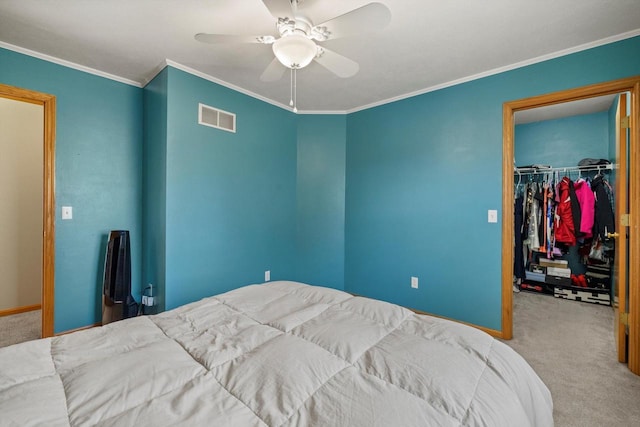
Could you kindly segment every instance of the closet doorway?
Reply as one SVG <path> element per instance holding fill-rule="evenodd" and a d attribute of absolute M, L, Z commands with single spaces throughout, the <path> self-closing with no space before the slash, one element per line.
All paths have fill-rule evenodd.
<path fill-rule="evenodd" d="M 638 165 L 640 165 L 639 134 L 638 129 L 640 82 L 640 76 L 508 102 L 503 105 L 503 204 L 502 251 L 503 255 L 502 270 L 502 338 L 511 339 L 513 334 L 513 290 L 514 223 L 510 219 L 514 217 L 514 144 L 515 138 L 514 113 L 576 101 L 611 95 L 627 93 L 630 98 L 630 111 L 620 110 L 621 119 L 628 115 L 626 128 L 621 131 L 616 142 L 616 198 L 615 221 L 617 234 L 614 238 L 615 243 L 614 288 L 618 290 L 620 315 L 616 314 L 616 341 L 619 345 L 618 354 L 620 361 L 627 361 L 629 369 L 640 376 L 640 320 L 637 315 L 640 311 L 640 234 L 639 230 L 640 188 L 640 179 Z"/>
<path fill-rule="evenodd" d="M 41 245 L 42 251 L 41 264 L 42 269 L 40 289 L 41 297 L 40 301 L 42 313 L 41 337 L 53 336 L 54 330 L 54 257 L 55 253 L 54 238 L 55 208 L 55 97 L 47 94 L 0 84 L 0 98 L 8 100 L 42 106 L 42 114 L 38 116 L 43 120 L 42 148 L 42 156 L 38 156 L 40 160 L 42 171 L 42 213 L 41 218 L 42 224 Z M 20 106 L 20 104 L 4 103 L 8 105 Z M 15 227 L 15 224 L 8 224 L 8 227 Z"/>

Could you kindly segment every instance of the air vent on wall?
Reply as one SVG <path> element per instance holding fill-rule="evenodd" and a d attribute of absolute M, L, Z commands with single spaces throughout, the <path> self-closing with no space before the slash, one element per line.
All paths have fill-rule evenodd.
<path fill-rule="evenodd" d="M 198 122 L 199 124 L 216 128 L 235 133 L 236 129 L 236 115 L 216 108 L 199 103 L 199 115 Z"/>

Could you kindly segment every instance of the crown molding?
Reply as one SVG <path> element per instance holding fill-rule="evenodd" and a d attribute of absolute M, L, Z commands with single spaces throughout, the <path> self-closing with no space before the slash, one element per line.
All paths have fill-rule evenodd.
<path fill-rule="evenodd" d="M 140 88 L 142 85 L 138 82 L 112 74 L 75 63 L 35 51 L 0 41 L 0 48 L 2 48 L 53 63 L 69 68 L 84 72 L 115 81 Z"/>
<path fill-rule="evenodd" d="M 490 76 L 502 73 L 564 56 L 623 40 L 638 36 L 640 35 L 640 29 L 636 29 L 628 32 L 605 38 L 592 42 L 573 47 L 512 64 L 469 76 L 447 82 L 416 91 L 372 103 L 351 109 L 346 111 L 347 114 L 353 113 L 394 102 L 457 85 Z"/>
<path fill-rule="evenodd" d="M 157 66 L 154 69 L 144 81 L 143 88 L 152 80 L 165 68 L 169 66 L 200 78 L 217 84 L 270 104 L 288 111 L 293 112 L 293 110 L 290 106 L 277 102 L 265 97 L 237 86 L 230 83 L 194 69 L 171 60 L 166 59 Z M 320 111 L 306 110 L 304 111 L 298 110 L 297 114 L 302 115 L 317 115 L 346 114 L 346 111 Z"/>
<path fill-rule="evenodd" d="M 155 68 L 153 74 L 146 79 L 144 86 L 150 82 L 153 78 L 167 66 L 174 68 L 195 76 L 228 88 L 270 104 L 287 110 L 292 111 L 292 109 L 281 103 L 275 101 L 222 80 L 184 65 L 168 59 Z"/>
<path fill-rule="evenodd" d="M 345 115 L 387 104 L 435 91 L 513 70 L 582 51 L 638 36 L 640 35 L 640 28 L 631 31 L 537 57 L 447 82 L 416 91 L 346 110 L 331 111 L 315 110 L 298 111 L 297 114 L 304 115 L 318 114 L 331 115 Z M 172 67 L 262 101 L 293 113 L 293 109 L 289 106 L 268 98 L 168 59 L 164 60 L 149 73 L 148 77 L 141 82 L 135 81 L 88 67 L 38 52 L 0 41 L 0 47 L 70 68 L 140 88 L 144 87 L 167 66 Z"/>

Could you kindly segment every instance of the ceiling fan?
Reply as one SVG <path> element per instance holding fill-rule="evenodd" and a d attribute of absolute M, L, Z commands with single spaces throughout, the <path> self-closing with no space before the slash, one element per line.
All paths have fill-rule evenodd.
<path fill-rule="evenodd" d="M 383 4 L 374 2 L 355 9 L 320 24 L 315 25 L 298 6 L 318 0 L 261 0 L 276 20 L 276 33 L 271 35 L 249 36 L 241 35 L 197 33 L 194 38 L 201 42 L 214 44 L 223 43 L 258 43 L 271 45 L 275 57 L 260 76 L 261 81 L 275 81 L 280 79 L 287 68 L 292 69 L 292 107 L 295 70 L 302 69 L 314 61 L 340 77 L 347 78 L 356 74 L 359 69 L 359 63 L 319 45 L 318 43 L 355 34 L 368 32 L 380 29 L 390 22 L 390 10 Z"/>

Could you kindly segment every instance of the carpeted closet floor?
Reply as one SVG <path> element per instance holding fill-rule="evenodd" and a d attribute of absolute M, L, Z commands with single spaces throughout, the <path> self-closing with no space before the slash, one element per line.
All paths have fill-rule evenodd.
<path fill-rule="evenodd" d="M 614 313 L 611 307 L 562 299 L 524 291 L 514 295 L 514 339 L 505 342 L 523 356 L 535 370 L 551 391 L 554 402 L 554 419 L 556 427 L 587 427 L 594 426 L 623 427 L 640 425 L 640 377 L 631 373 L 626 366 L 617 361 L 614 334 Z"/>

